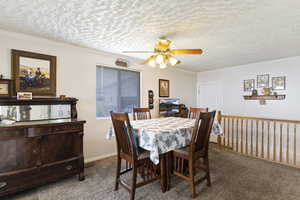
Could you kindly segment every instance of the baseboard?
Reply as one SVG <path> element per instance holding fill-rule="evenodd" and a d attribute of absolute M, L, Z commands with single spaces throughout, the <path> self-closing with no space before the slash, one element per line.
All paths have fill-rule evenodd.
<path fill-rule="evenodd" d="M 90 158 L 85 159 L 85 164 L 88 165 L 91 163 L 93 163 L 100 160 L 115 156 L 118 154 L 115 153 L 110 153 L 112 154 L 101 155 L 103 156 L 98 156 Z"/>

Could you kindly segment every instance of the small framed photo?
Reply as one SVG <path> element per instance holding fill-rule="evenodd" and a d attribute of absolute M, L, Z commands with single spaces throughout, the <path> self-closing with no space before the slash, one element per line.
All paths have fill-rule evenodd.
<path fill-rule="evenodd" d="M 17 95 L 17 99 L 20 100 L 32 100 L 32 93 L 30 92 L 18 92 Z"/>
<path fill-rule="evenodd" d="M 262 75 L 258 75 L 257 78 L 257 88 L 269 88 L 269 74 L 266 74 Z"/>
<path fill-rule="evenodd" d="M 12 80 L 6 79 L 0 79 L 0 98 L 3 97 L 11 97 L 12 95 Z"/>
<path fill-rule="evenodd" d="M 244 80 L 244 89 L 245 93 L 247 91 L 253 91 L 251 90 L 255 89 L 255 79 L 247 79 L 249 80 Z"/>
<path fill-rule="evenodd" d="M 169 80 L 161 79 L 159 79 L 159 97 L 169 97 L 169 85 L 170 87 L 169 83 Z"/>
<path fill-rule="evenodd" d="M 275 90 L 285 90 L 286 88 L 286 77 L 284 76 L 280 76 L 282 77 L 272 77 L 272 89 Z"/>

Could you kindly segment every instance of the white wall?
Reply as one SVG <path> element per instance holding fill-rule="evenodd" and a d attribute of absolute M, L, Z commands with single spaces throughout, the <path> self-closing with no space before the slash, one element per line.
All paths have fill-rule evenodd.
<path fill-rule="evenodd" d="M 10 49 L 16 49 L 30 51 L 57 56 L 57 95 L 65 94 L 68 96 L 79 98 L 78 108 L 79 118 L 87 121 L 85 128 L 84 146 L 85 156 L 88 161 L 114 154 L 115 150 L 114 140 L 110 141 L 105 139 L 106 133 L 111 124 L 109 119 L 96 119 L 96 65 L 101 64 L 114 67 L 115 59 L 121 56 L 108 53 L 78 47 L 62 43 L 56 42 L 16 33 L 8 32 L 0 29 L 0 74 L 3 73 L 8 78 L 11 74 Z M 172 69 L 154 69 L 147 66 L 140 66 L 138 65 L 131 67 L 142 72 L 142 105 L 147 107 L 147 90 L 154 90 L 155 104 L 155 108 L 152 115 L 157 116 L 158 110 L 158 79 L 161 78 L 170 80 L 170 93 L 171 97 L 179 97 L 183 103 L 189 106 L 195 106 L 196 102 L 196 87 L 197 77 L 195 73 Z"/>
<path fill-rule="evenodd" d="M 219 103 L 219 109 L 225 114 L 247 116 L 262 117 L 271 118 L 300 120 L 300 108 L 299 104 L 300 100 L 300 94 L 299 90 L 300 80 L 299 76 L 300 74 L 300 57 L 293 57 L 282 59 L 256 63 L 233 67 L 220 70 L 197 73 L 198 88 L 209 83 L 217 85 L 218 90 L 210 92 L 215 92 Z M 270 74 L 270 83 L 271 81 L 271 77 L 280 76 L 286 76 L 286 90 L 278 93 L 286 94 L 286 100 L 280 101 L 267 101 L 267 105 L 260 105 L 258 101 L 247 101 L 243 99 L 244 92 L 243 89 L 243 80 L 248 79 L 256 79 L 256 76 L 261 74 Z M 201 102 L 197 103 L 201 105 Z"/>

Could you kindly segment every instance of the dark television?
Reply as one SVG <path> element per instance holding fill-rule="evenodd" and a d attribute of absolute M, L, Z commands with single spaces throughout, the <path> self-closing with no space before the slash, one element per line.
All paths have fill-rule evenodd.
<path fill-rule="evenodd" d="M 160 115 L 164 115 L 169 116 L 171 114 L 176 114 L 180 112 L 179 106 L 180 102 L 179 98 L 164 98 L 159 100 L 159 109 Z"/>

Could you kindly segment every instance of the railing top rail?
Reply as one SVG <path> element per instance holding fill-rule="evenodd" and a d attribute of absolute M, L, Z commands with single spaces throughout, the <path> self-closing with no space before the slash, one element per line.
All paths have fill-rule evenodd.
<path fill-rule="evenodd" d="M 221 115 L 222 118 L 227 118 L 242 119 L 252 120 L 263 121 L 272 121 L 284 123 L 289 123 L 300 124 L 300 121 L 296 120 L 292 120 L 278 119 L 267 118 L 251 117 L 242 116 L 228 115 Z"/>

